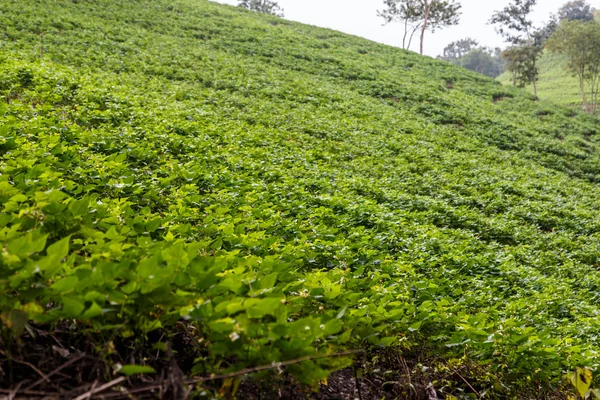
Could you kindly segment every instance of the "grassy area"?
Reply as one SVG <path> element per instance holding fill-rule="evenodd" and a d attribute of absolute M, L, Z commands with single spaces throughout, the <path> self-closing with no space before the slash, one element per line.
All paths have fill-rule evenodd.
<path fill-rule="evenodd" d="M 542 99 L 551 101 L 557 104 L 575 109 L 582 109 L 582 98 L 579 86 L 579 80 L 567 71 L 565 69 L 566 60 L 565 56 L 545 52 L 539 61 L 539 69 L 538 96 Z M 512 75 L 507 72 L 497 78 L 503 85 L 512 85 Z M 533 85 L 530 85 L 525 88 L 533 94 Z"/>
<path fill-rule="evenodd" d="M 579 80 L 565 69 L 566 57 L 558 54 L 553 54 L 546 51 L 539 60 L 539 69 L 538 96 L 542 99 L 551 101 L 557 104 L 575 109 L 582 109 L 582 96 L 579 87 Z M 512 77 L 510 73 L 506 72 L 497 78 L 503 85 L 513 85 Z M 525 88 L 533 94 L 533 85 L 530 85 Z M 596 13 L 595 17 L 600 23 L 600 13 Z"/>
<path fill-rule="evenodd" d="M 562 398 L 564 373 L 578 366 L 599 367 L 600 164 L 598 120 L 446 63 L 347 35 L 200 0 L 7 0 L 0 2 L 0 270 L 0 393 L 29 395 L 59 393 L 73 398 L 100 387 L 111 397 L 127 396 L 127 389 L 157 397 L 181 398 L 187 389 L 195 397 L 228 396 L 240 389 L 248 399 L 257 394 L 295 391 L 296 398 L 308 397 L 306 390 L 337 391 L 338 398 L 355 398 L 343 388 L 362 388 L 364 398 L 428 396 L 430 383 L 441 398 L 470 398 L 486 393 L 491 398 Z M 349 350 L 365 350 L 361 357 L 333 357 Z M 37 371 L 53 376 L 41 380 Z"/>

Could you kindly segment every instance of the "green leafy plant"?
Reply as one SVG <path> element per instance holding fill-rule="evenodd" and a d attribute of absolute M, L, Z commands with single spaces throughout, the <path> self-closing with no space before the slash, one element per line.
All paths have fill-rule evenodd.
<path fill-rule="evenodd" d="M 591 388 L 592 384 L 593 376 L 592 372 L 589 368 L 585 367 L 578 367 L 573 373 L 568 374 L 568 378 L 571 383 L 575 389 L 578 395 L 583 399 L 587 399 L 593 396 L 597 399 L 600 399 L 600 390 Z"/>
<path fill-rule="evenodd" d="M 157 378 L 179 361 L 193 381 L 298 360 L 281 369 L 313 388 L 336 370 L 350 366 L 354 349 L 393 349 L 462 362 L 482 369 L 480 385 L 502 397 L 542 388 L 554 390 L 563 384 L 562 372 L 583 365 L 598 369 L 598 250 L 600 246 L 598 121 L 549 103 L 532 101 L 531 95 L 460 68 L 369 41 L 208 2 L 195 0 L 122 2 L 25 1 L 1 1 L 0 52 L 0 327 L 3 348 L 10 349 L 41 340 L 37 330 L 75 336 L 110 367 L 101 379 L 127 378 L 111 368 L 120 363 Z M 0 378 L 9 387 L 26 372 L 22 364 Z M 38 28 L 45 32 L 44 60 L 35 53 Z M 459 390 L 471 390 L 463 383 L 435 388 L 459 397 Z M 0 375 L 8 370 L 8 355 L 0 359 Z M 167 341 L 180 341 L 169 356 Z"/>

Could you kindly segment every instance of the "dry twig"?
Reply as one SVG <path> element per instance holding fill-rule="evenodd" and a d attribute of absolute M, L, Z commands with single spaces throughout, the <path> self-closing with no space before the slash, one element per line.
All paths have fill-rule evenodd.
<path fill-rule="evenodd" d="M 232 378 L 246 375 L 267 370 L 277 369 L 307 361 L 328 358 L 349 356 L 363 353 L 363 350 L 350 350 L 326 355 L 308 356 L 282 362 L 275 362 L 271 364 L 244 369 L 240 371 L 203 377 L 186 379 L 182 383 L 185 385 L 195 385 L 204 382 Z M 115 392 L 101 395 L 105 399 L 111 398 L 128 397 L 133 394 L 160 389 L 168 382 L 164 380 L 158 383 L 120 392 Z M 92 398 L 93 396 L 125 381 L 127 378 L 123 377 L 119 377 L 97 388 L 93 386 L 90 390 L 73 399 L 76 400 L 84 400 Z M 19 392 L 22 394 L 47 397 L 59 397 L 59 393 L 51 393 L 39 391 L 34 391 L 27 388 Z M 85 354 L 71 360 L 53 371 L 48 375 L 44 375 L 41 371 L 37 372 L 45 379 L 57 373 L 62 369 L 84 357 Z M 16 392 L 10 390 L 0 389 L 0 393 L 10 394 Z M 29 386 L 33 387 L 42 382 L 37 382 Z"/>
<path fill-rule="evenodd" d="M 473 392 L 473 393 L 477 395 L 477 397 L 480 397 L 480 395 L 478 391 L 474 389 L 468 381 L 457 371 L 454 372 L 458 375 L 458 376 Z"/>
<path fill-rule="evenodd" d="M 49 381 L 48 379 L 55 374 L 59 372 L 63 369 L 80 360 L 86 356 L 85 354 L 82 354 L 78 356 L 73 358 L 60 366 L 46 375 L 41 379 L 37 381 L 25 388 L 25 390 L 29 390 L 34 388 L 36 386 L 43 382 L 44 380 Z"/>
<path fill-rule="evenodd" d="M 39 375 L 41 376 L 42 380 L 42 381 L 46 380 L 49 384 L 51 382 L 50 381 L 47 376 L 34 365 L 26 361 L 21 360 L 14 358 L 9 358 L 4 351 L 0 351 L 0 354 L 4 355 L 9 361 L 13 361 L 20 364 L 25 365 L 29 367 L 33 370 Z"/>
<path fill-rule="evenodd" d="M 83 400 L 91 398 L 91 396 L 97 393 L 99 393 L 126 380 L 126 378 L 124 377 L 119 377 L 97 388 L 93 388 L 89 391 L 75 398 L 75 400 Z"/>
<path fill-rule="evenodd" d="M 186 385 L 193 385 L 204 382 L 223 379 L 233 378 L 267 370 L 277 369 L 307 361 L 327 358 L 340 357 L 354 355 L 365 352 L 362 350 L 350 350 L 327 355 L 309 356 L 301 357 L 296 359 L 250 368 L 235 372 L 204 377 L 194 378 L 188 379 L 183 382 Z M 132 394 L 160 389 L 164 384 L 164 382 L 124 391 L 121 393 L 110 393 L 102 396 L 106 399 L 111 398 L 128 397 Z"/>

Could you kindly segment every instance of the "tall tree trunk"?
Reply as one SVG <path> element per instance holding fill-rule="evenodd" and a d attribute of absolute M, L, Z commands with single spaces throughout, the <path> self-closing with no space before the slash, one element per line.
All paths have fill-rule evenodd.
<path fill-rule="evenodd" d="M 580 89 L 581 91 L 583 104 L 584 110 L 587 114 L 588 110 L 588 105 L 585 91 L 583 75 L 579 77 L 580 81 Z"/>
<path fill-rule="evenodd" d="M 408 19 L 409 18 L 405 19 L 404 33 L 403 40 L 403 49 L 407 49 L 406 44 L 406 39 L 408 32 Z"/>
<path fill-rule="evenodd" d="M 436 1 L 434 0 L 424 0 L 425 8 L 425 12 L 423 24 L 421 31 L 420 46 L 420 54 L 423 55 L 424 53 L 424 40 L 426 29 L 427 31 L 429 21 L 431 5 L 431 1 Z"/>
<path fill-rule="evenodd" d="M 590 114 L 595 115 L 598 109 L 598 92 L 600 88 L 600 76 L 593 76 L 592 79 L 591 88 L 591 92 L 590 97 L 591 95 L 591 109 Z"/>
<path fill-rule="evenodd" d="M 409 40 L 407 49 L 411 49 L 409 48 L 411 47 L 413 38 L 416 32 L 419 28 L 420 25 L 416 25 L 416 26 L 411 33 L 410 38 Z"/>
<path fill-rule="evenodd" d="M 534 95 L 537 100 L 537 76 L 536 63 L 534 58 L 533 67 L 534 70 L 533 75 L 533 81 Z"/>

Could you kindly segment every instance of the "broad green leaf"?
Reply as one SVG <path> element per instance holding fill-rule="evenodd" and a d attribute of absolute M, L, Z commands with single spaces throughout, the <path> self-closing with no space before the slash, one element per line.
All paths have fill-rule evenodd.
<path fill-rule="evenodd" d="M 342 344 L 347 343 L 352 337 L 352 330 L 350 329 L 348 330 L 347 330 L 340 335 L 338 336 L 337 343 Z"/>
<path fill-rule="evenodd" d="M 418 331 L 421 327 L 422 326 L 422 322 L 420 321 L 418 321 L 414 323 L 409 327 L 409 331 L 414 332 L 414 331 Z"/>
<path fill-rule="evenodd" d="M 59 293 L 65 293 L 73 290 L 76 286 L 78 282 L 78 278 L 74 276 L 69 276 L 71 277 L 66 277 L 55 282 L 51 287 L 51 289 Z"/>
<path fill-rule="evenodd" d="M 277 316 L 277 311 L 282 304 L 280 298 L 266 298 L 264 299 L 250 299 L 245 302 L 244 305 L 246 308 L 247 315 L 251 318 L 261 318 L 266 315 Z"/>
<path fill-rule="evenodd" d="M 579 366 L 570 376 L 570 380 L 573 385 L 581 396 L 582 398 L 586 396 L 587 392 L 591 385 L 593 377 L 592 372 L 589 368 L 585 367 L 581 368 Z"/>
<path fill-rule="evenodd" d="M 160 328 L 164 327 L 160 319 L 156 318 L 145 318 L 140 322 L 139 327 L 144 333 L 148 333 Z"/>
<path fill-rule="evenodd" d="M 235 320 L 231 318 L 224 318 L 222 319 L 221 319 L 209 322 L 209 324 L 210 328 L 218 332 L 231 332 L 233 329 L 235 324 Z"/>
<path fill-rule="evenodd" d="M 79 317 L 83 312 L 85 308 L 84 302 L 77 297 L 71 296 L 66 297 L 62 297 L 62 303 L 63 305 L 62 310 L 65 315 L 69 317 L 74 318 Z"/>
<path fill-rule="evenodd" d="M 157 257 L 147 258 L 142 260 L 137 267 L 137 271 L 140 276 L 147 279 L 154 279 L 158 277 L 159 271 L 159 262 Z"/>
<path fill-rule="evenodd" d="M 19 310 L 14 309 L 0 314 L 0 321 L 11 331 L 14 336 L 20 336 L 23 332 L 28 321 L 28 316 L 26 312 Z"/>
<path fill-rule="evenodd" d="M 185 268 L 189 264 L 189 260 L 187 252 L 184 248 L 184 243 L 177 243 L 173 245 L 162 251 L 162 255 L 163 259 L 171 266 L 175 268 Z"/>
<path fill-rule="evenodd" d="M 272 289 L 275 285 L 277 281 L 278 273 L 273 273 L 263 277 L 259 279 L 259 285 L 260 289 Z"/>
<path fill-rule="evenodd" d="M 146 228 L 148 232 L 153 232 L 157 230 L 160 226 L 162 222 L 162 219 L 158 217 L 157 217 L 146 223 Z"/>
<path fill-rule="evenodd" d="M 25 304 L 19 308 L 19 309 L 27 314 L 29 318 L 33 318 L 37 315 L 42 315 L 45 311 L 43 307 L 42 307 L 38 304 L 34 302 L 30 302 L 26 304 Z"/>
<path fill-rule="evenodd" d="M 46 253 L 50 256 L 60 259 L 66 257 L 69 251 L 69 246 L 70 236 L 68 236 L 51 245 L 46 249 Z"/>
<path fill-rule="evenodd" d="M 7 246 L 7 250 L 12 254 L 16 255 L 21 258 L 27 257 L 29 255 L 33 253 L 40 252 L 44 249 L 46 243 L 47 235 L 42 235 L 36 232 L 35 234 L 29 232 L 24 235 L 20 237 L 14 239 L 8 242 Z"/>
<path fill-rule="evenodd" d="M 77 217 L 82 216 L 87 214 L 88 210 L 89 201 L 89 197 L 85 195 L 82 199 L 73 201 L 69 203 L 68 209 L 70 210 L 74 217 Z"/>
<path fill-rule="evenodd" d="M 86 310 L 82 316 L 82 318 L 86 319 L 90 319 L 94 318 L 103 314 L 103 311 L 101 307 L 95 302 L 93 302 L 91 306 Z"/>
<path fill-rule="evenodd" d="M 141 374 L 156 373 L 156 372 L 153 368 L 149 366 L 131 365 L 124 365 L 118 369 L 118 372 L 127 376 L 135 375 L 137 374 Z"/>
<path fill-rule="evenodd" d="M 343 326 L 343 324 L 341 320 L 336 318 L 337 319 L 332 319 L 325 323 L 323 330 L 325 335 L 333 335 L 337 333 L 342 330 Z"/>
<path fill-rule="evenodd" d="M 396 338 L 392 337 L 384 337 L 379 340 L 379 345 L 384 346 L 389 346 L 396 342 Z"/>

